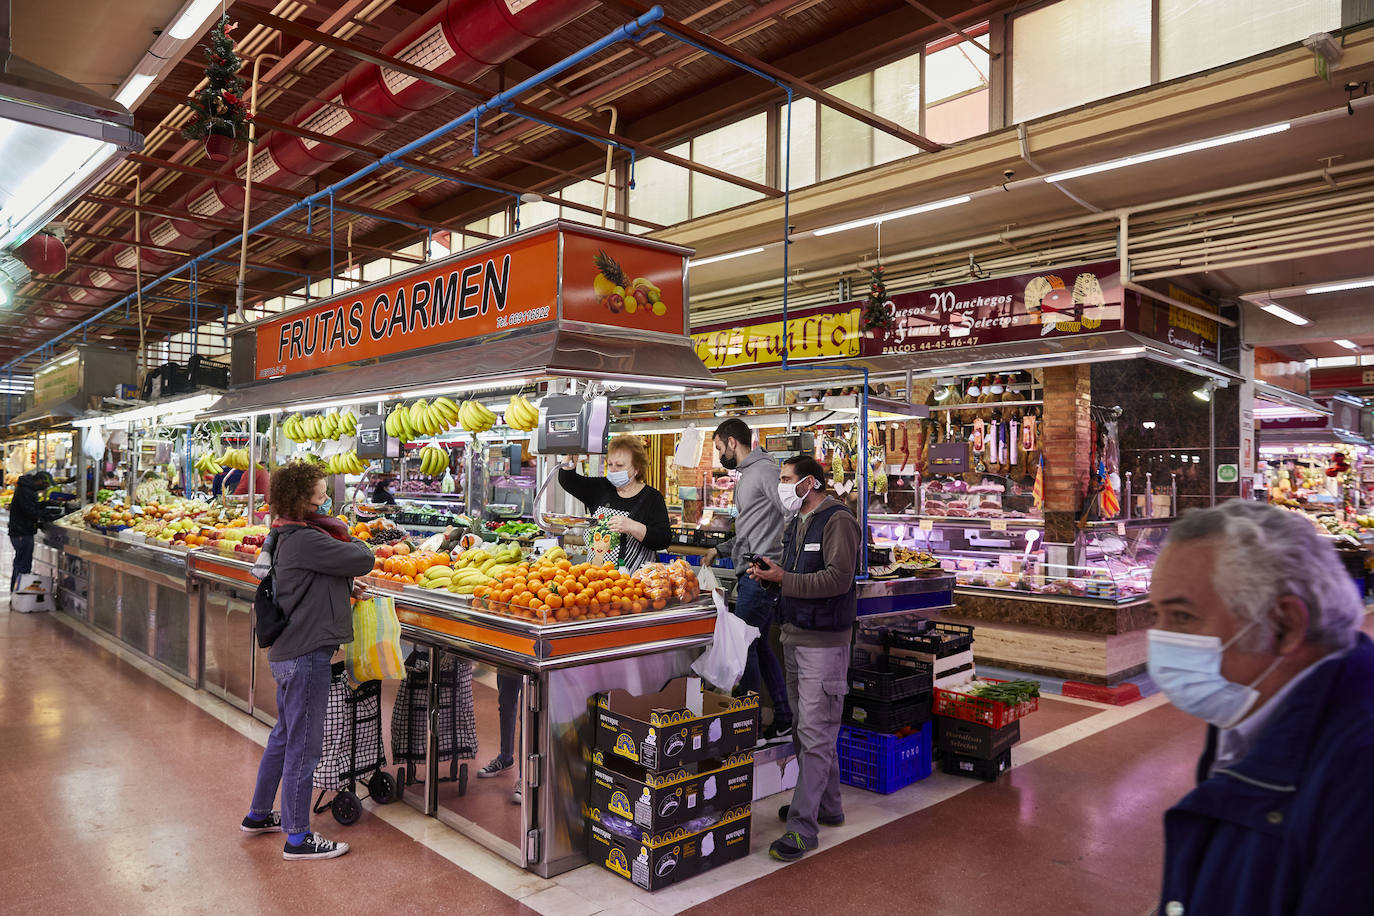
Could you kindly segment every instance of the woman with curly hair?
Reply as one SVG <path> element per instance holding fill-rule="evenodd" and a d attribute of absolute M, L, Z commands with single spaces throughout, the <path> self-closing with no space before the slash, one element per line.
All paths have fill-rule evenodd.
<path fill-rule="evenodd" d="M 269 649 L 269 662 L 277 687 L 278 718 L 264 750 L 250 809 L 240 828 L 250 834 L 286 832 L 283 857 L 288 860 L 334 858 L 349 851 L 346 843 L 331 841 L 310 830 L 313 773 L 321 756 L 333 656 L 340 646 L 353 640 L 351 598 L 353 577 L 365 575 L 373 568 L 373 555 L 367 544 L 350 536 L 346 523 L 327 514 L 326 475 L 318 465 L 296 461 L 273 472 L 268 492 L 274 512 L 272 562 L 275 598 L 287 617 L 286 628 Z M 280 785 L 281 812 L 271 808 Z"/>

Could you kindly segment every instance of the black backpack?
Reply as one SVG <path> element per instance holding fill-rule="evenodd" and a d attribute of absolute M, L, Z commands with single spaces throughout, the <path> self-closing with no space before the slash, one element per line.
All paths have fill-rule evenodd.
<path fill-rule="evenodd" d="M 281 635 L 287 627 L 288 619 L 286 613 L 277 601 L 275 594 L 274 577 L 275 559 L 285 535 L 283 531 L 278 534 L 272 557 L 272 565 L 268 573 L 258 584 L 254 598 L 255 627 L 259 648 L 268 649 Z"/>

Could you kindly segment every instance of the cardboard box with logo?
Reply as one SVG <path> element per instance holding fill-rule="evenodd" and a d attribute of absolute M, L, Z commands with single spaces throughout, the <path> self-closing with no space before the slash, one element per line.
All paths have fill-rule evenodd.
<path fill-rule="evenodd" d="M 752 802 L 753 754 L 748 750 L 721 761 L 708 761 L 660 773 L 649 773 L 637 766 L 613 757 L 607 758 L 604 751 L 598 750 L 593 753 L 587 804 L 598 819 L 605 812 L 631 822 L 652 834 L 659 834 L 693 820 L 746 806 Z"/>
<path fill-rule="evenodd" d="M 738 698 L 702 689 L 700 678 L 684 677 L 672 680 L 659 693 L 637 696 L 619 689 L 595 695 L 596 733 L 594 749 L 658 773 L 711 759 L 721 760 L 755 747 L 758 732 L 759 696 L 752 692 Z"/>
<path fill-rule="evenodd" d="M 592 860 L 647 890 L 656 891 L 748 854 L 750 846 L 751 818 L 749 805 L 729 811 L 715 823 L 693 832 L 682 826 L 657 834 L 645 832 L 639 837 L 632 835 L 638 829 L 617 819 L 618 825 L 615 830 L 593 817 L 588 816 L 588 852 Z"/>

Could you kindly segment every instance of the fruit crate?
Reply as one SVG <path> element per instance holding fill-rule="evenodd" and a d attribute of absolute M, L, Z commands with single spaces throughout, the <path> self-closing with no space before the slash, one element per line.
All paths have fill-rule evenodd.
<path fill-rule="evenodd" d="M 914 660 L 881 659 L 853 666 L 849 670 L 849 694 L 883 702 L 904 699 L 932 689 L 933 668 L 930 664 Z"/>
<path fill-rule="evenodd" d="M 918 727 L 930 721 L 932 714 L 931 693 L 926 693 L 893 702 L 881 702 L 852 695 L 845 697 L 842 720 L 845 724 L 877 732 L 896 733 L 905 729 Z"/>
<path fill-rule="evenodd" d="M 883 794 L 889 794 L 929 776 L 932 770 L 932 752 L 931 725 L 928 721 L 920 730 L 902 737 L 845 726 L 840 729 L 837 746 L 841 782 L 849 785 Z"/>
<path fill-rule="evenodd" d="M 1031 698 L 1013 706 L 1001 702 L 937 687 L 934 691 L 934 714 L 959 719 L 998 729 L 1038 710 L 1038 698 Z M 1003 683 L 986 677 L 988 683 Z"/>
<path fill-rule="evenodd" d="M 993 782 L 1010 767 L 1011 749 L 1009 748 L 990 760 L 948 752 L 941 755 L 941 769 L 943 773 L 976 779 L 986 782 Z"/>
<path fill-rule="evenodd" d="M 939 659 L 968 649 L 972 646 L 974 627 L 970 625 L 938 621 L 922 621 L 921 625 L 913 626 L 900 625 L 880 628 L 879 638 L 883 646 L 931 654 Z"/>

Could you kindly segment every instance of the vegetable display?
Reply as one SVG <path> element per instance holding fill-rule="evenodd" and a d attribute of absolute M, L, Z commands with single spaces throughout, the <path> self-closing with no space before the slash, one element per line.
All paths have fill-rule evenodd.
<path fill-rule="evenodd" d="M 507 521 L 494 528 L 496 535 L 517 539 L 531 538 L 537 536 L 540 530 L 536 524 L 517 521 Z"/>

